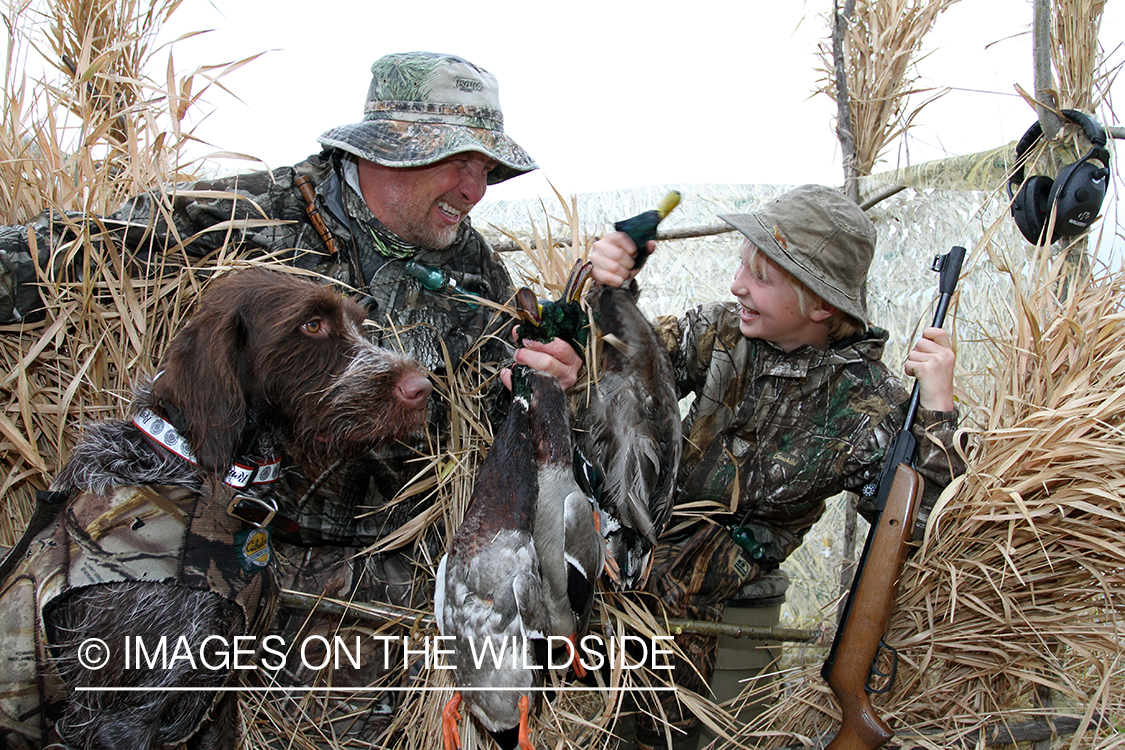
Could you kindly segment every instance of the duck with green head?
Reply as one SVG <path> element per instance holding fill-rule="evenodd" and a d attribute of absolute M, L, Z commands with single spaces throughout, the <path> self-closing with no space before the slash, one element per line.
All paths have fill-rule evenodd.
<path fill-rule="evenodd" d="M 435 614 L 441 634 L 449 638 L 455 677 L 459 690 L 442 711 L 443 750 L 460 750 L 458 726 L 462 701 L 503 750 L 532 750 L 528 719 L 541 685 L 549 624 L 534 533 L 538 487 L 537 470 L 529 420 L 530 386 L 522 367 L 513 372 L 513 399 L 509 413 L 481 465 L 465 516 L 436 572 Z"/>

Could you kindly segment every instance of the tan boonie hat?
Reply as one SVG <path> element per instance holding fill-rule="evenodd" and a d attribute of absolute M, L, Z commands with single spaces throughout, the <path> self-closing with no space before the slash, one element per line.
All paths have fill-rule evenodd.
<path fill-rule="evenodd" d="M 386 55 L 372 64 L 372 78 L 361 122 L 329 129 L 316 140 L 325 146 L 338 148 L 362 158 L 389 167 L 409 167 L 430 165 L 457 153 L 478 152 L 495 159 L 497 166 L 489 175 L 488 184 L 494 184 L 538 168 L 529 155 L 504 132 L 496 78 L 490 73 L 457 56 L 425 52 L 412 52 Z"/>
<path fill-rule="evenodd" d="M 866 306 L 866 280 L 876 243 L 876 231 L 872 222 L 857 205 L 837 190 L 819 185 L 804 185 L 784 194 L 755 213 L 720 215 L 722 219 L 742 233 L 764 254 L 794 276 L 827 303 L 868 325 Z"/>

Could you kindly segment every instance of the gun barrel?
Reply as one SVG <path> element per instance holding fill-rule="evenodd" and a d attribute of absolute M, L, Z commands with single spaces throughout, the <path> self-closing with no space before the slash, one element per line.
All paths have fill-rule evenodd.
<path fill-rule="evenodd" d="M 942 327 L 947 313 L 949 304 L 955 291 L 966 252 L 965 248 L 960 246 L 953 246 L 948 254 L 936 256 L 931 268 L 939 273 L 939 297 L 932 323 L 933 327 Z"/>
<path fill-rule="evenodd" d="M 939 272 L 939 296 L 933 317 L 932 326 L 940 328 L 943 326 L 953 294 L 955 291 L 960 272 L 966 252 L 965 248 L 958 246 L 953 246 L 948 254 L 935 256 L 932 266 L 932 270 Z M 904 424 L 907 431 L 912 424 L 919 406 L 920 392 L 920 386 L 916 381 L 913 387 Z"/>

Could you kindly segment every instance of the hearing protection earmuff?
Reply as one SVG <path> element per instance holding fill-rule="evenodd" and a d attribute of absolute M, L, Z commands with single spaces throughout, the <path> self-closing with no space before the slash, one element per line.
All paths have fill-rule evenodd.
<path fill-rule="evenodd" d="M 1085 231 L 1098 215 L 1108 187 L 1110 153 L 1106 147 L 1106 133 L 1098 122 L 1083 112 L 1067 109 L 1060 112 L 1065 119 L 1081 126 L 1092 146 L 1088 152 L 1077 161 L 1063 167 L 1055 179 L 1039 175 L 1030 176 L 1025 183 L 1023 175 L 1025 155 L 1042 135 L 1042 129 L 1038 120 L 1029 128 L 1017 144 L 1015 153 L 1017 168 L 1008 181 L 1008 196 L 1013 197 L 1013 186 L 1020 186 L 1012 201 L 1011 210 L 1015 223 L 1027 241 L 1034 244 L 1040 242 L 1054 205 L 1056 214 L 1052 243 L 1064 237 L 1075 236 Z M 1100 162 L 1101 166 L 1095 165 L 1091 160 Z"/>

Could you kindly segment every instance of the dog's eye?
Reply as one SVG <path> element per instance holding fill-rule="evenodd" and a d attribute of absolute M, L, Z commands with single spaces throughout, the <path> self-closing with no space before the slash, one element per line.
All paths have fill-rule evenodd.
<path fill-rule="evenodd" d="M 307 322 L 301 327 L 305 332 L 311 335 L 322 335 L 327 333 L 327 327 L 322 319 L 317 318 Z"/>

